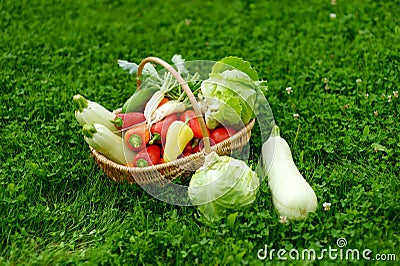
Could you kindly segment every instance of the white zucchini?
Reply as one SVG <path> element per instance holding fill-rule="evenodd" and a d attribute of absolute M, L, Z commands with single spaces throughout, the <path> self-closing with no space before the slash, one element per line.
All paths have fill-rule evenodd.
<path fill-rule="evenodd" d="M 307 217 L 308 213 L 316 211 L 318 203 L 316 195 L 314 191 L 301 174 L 295 164 L 293 160 L 290 148 L 286 140 L 281 137 L 280 138 L 279 127 L 275 125 L 269 138 L 262 146 L 262 154 L 263 166 L 268 178 L 268 182 L 272 195 L 273 205 L 281 216 L 285 216 L 289 219 L 301 219 Z"/>
<path fill-rule="evenodd" d="M 112 121 L 114 121 L 116 115 L 105 108 L 101 105 L 95 102 L 88 100 L 84 97 L 78 94 L 73 97 L 73 100 L 76 106 L 75 116 L 80 125 L 90 124 L 94 123 L 98 123 L 103 125 L 112 131 L 116 131 L 117 129 Z"/>
<path fill-rule="evenodd" d="M 127 147 L 126 144 L 121 137 L 113 133 L 113 132 L 103 125 L 98 123 L 92 124 L 85 124 L 82 130 L 84 137 L 85 141 L 97 151 L 104 155 L 104 156 L 117 163 L 131 165 L 136 154 Z"/>

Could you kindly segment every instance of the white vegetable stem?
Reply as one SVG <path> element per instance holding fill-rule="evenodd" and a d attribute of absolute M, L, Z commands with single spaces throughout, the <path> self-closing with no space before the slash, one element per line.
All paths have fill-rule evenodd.
<path fill-rule="evenodd" d="M 307 217 L 308 213 L 317 211 L 317 198 L 315 193 L 311 187 L 303 177 L 296 166 L 293 160 L 290 148 L 286 140 L 281 137 L 280 138 L 279 127 L 275 125 L 269 138 L 262 146 L 262 156 L 264 169 L 268 177 L 268 183 L 271 191 L 273 204 L 281 216 L 285 216 L 289 219 L 301 219 Z"/>

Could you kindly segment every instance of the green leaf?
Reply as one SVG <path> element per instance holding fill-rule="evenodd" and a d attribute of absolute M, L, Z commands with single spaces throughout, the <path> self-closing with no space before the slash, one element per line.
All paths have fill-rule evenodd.
<path fill-rule="evenodd" d="M 224 123 L 229 123 L 232 125 L 234 124 L 233 121 L 237 121 L 237 123 L 241 123 L 241 119 L 242 107 L 240 99 L 237 97 L 230 97 L 226 102 L 222 103 L 220 107 L 220 111 L 217 113 L 215 118 L 220 122 Z"/>
<path fill-rule="evenodd" d="M 224 58 L 215 64 L 212 69 L 212 74 L 219 73 L 224 72 L 222 71 L 228 70 L 237 69 L 245 73 L 254 81 L 258 81 L 259 79 L 258 74 L 248 61 L 246 61 L 241 58 L 234 56 L 230 56 Z"/>

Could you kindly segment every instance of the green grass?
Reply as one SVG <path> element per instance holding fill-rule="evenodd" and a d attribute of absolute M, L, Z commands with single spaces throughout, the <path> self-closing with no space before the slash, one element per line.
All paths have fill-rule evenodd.
<path fill-rule="evenodd" d="M 400 6 L 394 1 L 339 1 L 335 6 L 329 1 L 217 1 L 84 1 L 6 1 L 0 1 L 1 40 L 0 45 L 1 118 L 0 169 L 0 264 L 10 265 L 83 264 L 188 264 L 219 265 L 268 263 L 257 258 L 257 252 L 267 245 L 268 249 L 313 249 L 336 248 L 336 240 L 342 236 L 348 240 L 347 248 L 362 250 L 368 248 L 375 254 L 395 254 L 399 261 L 400 188 L 399 99 L 392 93 L 399 90 L 400 56 Z M 150 55 L 168 60 L 177 52 L 187 60 L 218 60 L 229 55 L 237 55 L 251 62 L 261 77 L 269 82 L 267 97 L 283 136 L 291 146 L 295 163 L 317 193 L 319 209 L 305 221 L 282 224 L 273 209 L 268 184 L 263 183 L 257 200 L 251 208 L 240 212 L 233 226 L 224 220 L 211 226 L 198 222 L 196 208 L 170 205 L 156 200 L 137 187 L 111 182 L 96 165 L 90 155 L 73 114 L 72 95 L 79 93 L 113 110 L 119 108 L 134 90 L 134 79 L 117 66 L 116 59 L 124 59 L 137 62 Z M 330 264 L 350 262 L 345 260 L 330 260 L 327 256 L 323 263 Z M 324 211 L 323 202 L 332 203 L 330 211 Z M 286 92 L 286 87 L 292 87 L 292 94 Z M 251 141 L 257 143 L 256 131 Z M 275 256 L 275 263 L 284 263 Z"/>

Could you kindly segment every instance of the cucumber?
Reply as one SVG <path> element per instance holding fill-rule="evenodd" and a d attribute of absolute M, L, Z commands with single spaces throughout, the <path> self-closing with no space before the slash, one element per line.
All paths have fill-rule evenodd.
<path fill-rule="evenodd" d="M 159 90 L 159 88 L 152 86 L 145 86 L 147 87 L 141 86 L 143 87 L 139 90 L 138 90 L 126 101 L 122 107 L 122 113 L 135 112 L 141 112 L 143 113 L 145 106 L 148 101 L 152 96 L 155 92 Z"/>

